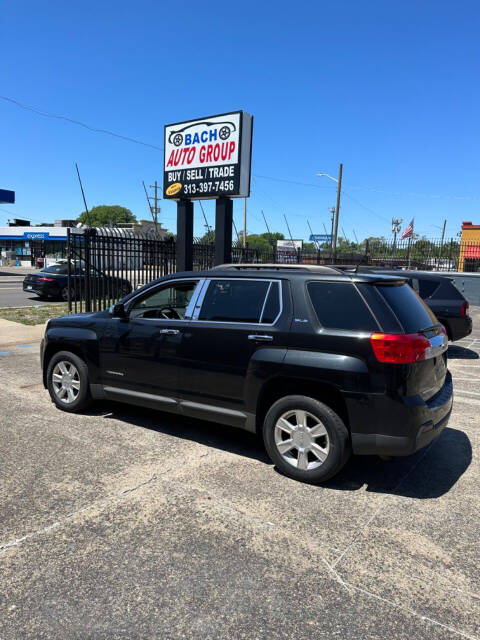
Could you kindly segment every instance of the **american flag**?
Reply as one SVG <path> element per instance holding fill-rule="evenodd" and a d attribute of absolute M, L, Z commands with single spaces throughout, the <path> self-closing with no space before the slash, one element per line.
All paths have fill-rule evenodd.
<path fill-rule="evenodd" d="M 409 224 L 405 229 L 401 237 L 402 239 L 409 238 L 413 237 L 414 219 L 412 219 L 412 220 Z"/>

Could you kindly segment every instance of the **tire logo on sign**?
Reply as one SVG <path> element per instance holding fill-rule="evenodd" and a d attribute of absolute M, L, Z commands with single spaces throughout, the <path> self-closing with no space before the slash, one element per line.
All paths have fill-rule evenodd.
<path fill-rule="evenodd" d="M 177 182 L 178 183 L 174 183 L 168 187 L 166 191 L 166 195 L 176 195 L 181 190 L 183 185 L 182 184 Z"/>

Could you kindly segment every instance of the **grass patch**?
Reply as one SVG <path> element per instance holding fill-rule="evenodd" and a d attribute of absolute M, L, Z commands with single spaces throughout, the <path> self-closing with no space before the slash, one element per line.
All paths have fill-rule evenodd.
<path fill-rule="evenodd" d="M 61 303 L 63 304 L 47 305 L 49 304 L 39 306 L 12 308 L 0 309 L 0 318 L 28 325 L 44 324 L 48 320 L 52 318 L 62 316 L 68 313 L 68 303 Z"/>

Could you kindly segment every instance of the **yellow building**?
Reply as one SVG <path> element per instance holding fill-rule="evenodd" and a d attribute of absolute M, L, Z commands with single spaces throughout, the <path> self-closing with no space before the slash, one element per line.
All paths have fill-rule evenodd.
<path fill-rule="evenodd" d="M 480 271 L 480 225 L 473 225 L 472 222 L 467 221 L 462 223 L 462 231 L 458 270 L 468 272 L 476 272 Z"/>

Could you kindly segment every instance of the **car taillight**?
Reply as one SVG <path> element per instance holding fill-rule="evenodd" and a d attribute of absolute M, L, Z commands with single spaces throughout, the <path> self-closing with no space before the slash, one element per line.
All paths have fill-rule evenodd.
<path fill-rule="evenodd" d="M 426 350 L 431 348 L 431 343 L 424 335 L 419 333 L 409 334 L 389 334 L 373 333 L 370 337 L 372 348 L 376 357 L 379 362 L 405 364 L 425 360 L 426 354 Z"/>
<path fill-rule="evenodd" d="M 461 317 L 466 317 L 468 314 L 469 305 L 468 301 L 464 301 L 461 306 Z"/>
<path fill-rule="evenodd" d="M 37 277 L 37 281 L 52 282 L 54 282 L 54 280 L 53 278 L 45 277 Z"/>

